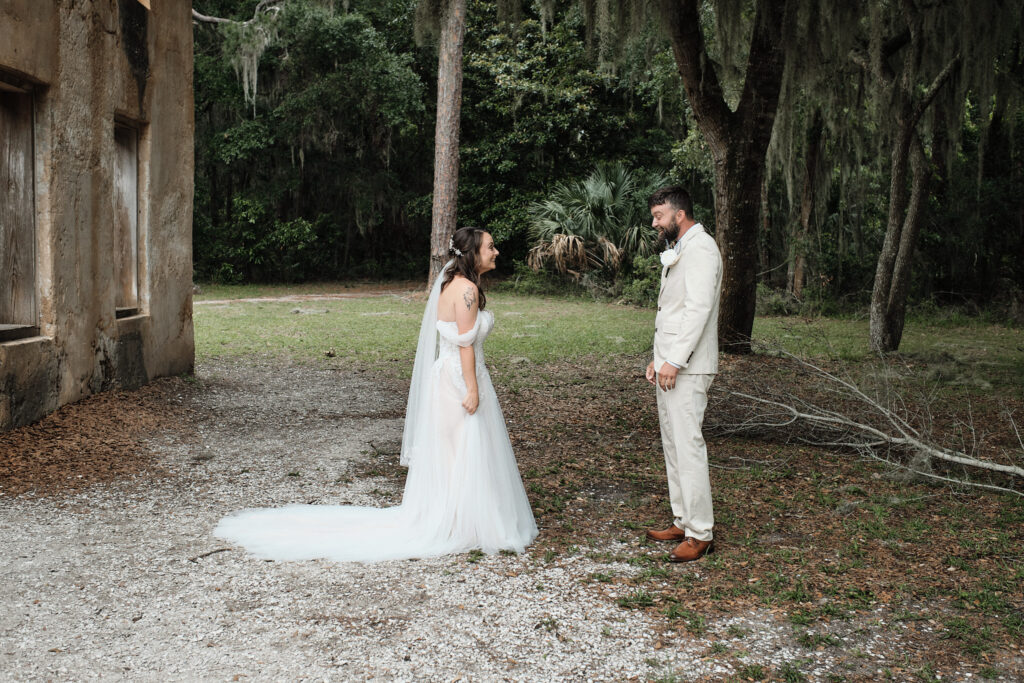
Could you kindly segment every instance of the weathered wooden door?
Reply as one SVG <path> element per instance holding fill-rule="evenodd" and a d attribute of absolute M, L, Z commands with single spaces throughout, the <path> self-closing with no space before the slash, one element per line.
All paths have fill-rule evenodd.
<path fill-rule="evenodd" d="M 33 129 L 33 104 L 31 95 L 0 83 L 0 340 L 30 334 L 37 325 L 35 247 Z"/>
<path fill-rule="evenodd" d="M 138 152 L 138 134 L 134 128 L 117 125 L 115 131 L 116 161 L 114 183 L 114 211 L 115 219 L 114 234 L 115 272 L 118 279 L 117 286 L 116 305 L 118 317 L 138 313 Z"/>

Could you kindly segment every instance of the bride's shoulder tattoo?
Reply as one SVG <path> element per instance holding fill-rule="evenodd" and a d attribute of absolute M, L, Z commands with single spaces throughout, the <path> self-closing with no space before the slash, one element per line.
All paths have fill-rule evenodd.
<path fill-rule="evenodd" d="M 475 287 L 470 286 L 465 289 L 463 295 L 463 300 L 467 308 L 467 309 L 471 309 L 473 305 L 476 300 L 476 294 Z"/>

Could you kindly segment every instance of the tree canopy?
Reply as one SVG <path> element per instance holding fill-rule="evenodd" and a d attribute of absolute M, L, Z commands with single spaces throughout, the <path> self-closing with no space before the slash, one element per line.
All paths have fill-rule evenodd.
<path fill-rule="evenodd" d="M 1021 306 L 1024 275 L 1018 254 L 1024 241 L 1020 94 L 1023 90 L 1019 2 L 893 3 L 869 0 L 826 8 L 811 2 L 630 3 L 608 0 L 525 3 L 467 0 L 460 123 L 458 221 L 490 229 L 502 247 L 504 272 L 523 267 L 541 236 L 531 232 L 529 206 L 555 198 L 558 188 L 578 186 L 595 172 L 617 162 L 640 179 L 662 174 L 691 188 L 700 219 L 744 266 L 736 300 L 746 316 L 755 305 L 819 311 L 868 304 L 890 226 L 905 223 L 916 168 L 928 187 L 918 195 L 916 236 L 905 255 L 905 300 Z M 299 280 L 422 275 L 429 252 L 438 64 L 436 43 L 415 35 L 423 4 L 412 0 L 279 0 L 270 14 L 265 3 L 207 0 L 195 9 L 230 23 L 195 22 L 196 168 L 195 263 L 198 278 L 227 280 Z M 634 279 L 647 281 L 657 266 L 628 249 L 600 291 L 625 291 Z M 899 145 L 900 107 L 909 102 L 914 119 L 902 181 L 892 153 Z M 783 61 L 773 96 L 763 89 L 767 55 Z M 681 44 L 678 32 L 700 29 L 698 49 Z M 760 169 L 741 171 L 740 158 L 760 159 Z M 725 128 L 709 122 L 707 111 L 720 111 Z M 733 191 L 722 187 L 723 178 L 735 179 Z M 764 118 L 773 97 L 775 116 Z"/>

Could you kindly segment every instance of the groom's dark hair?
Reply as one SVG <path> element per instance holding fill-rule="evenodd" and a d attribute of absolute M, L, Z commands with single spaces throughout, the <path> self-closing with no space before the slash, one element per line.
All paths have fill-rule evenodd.
<path fill-rule="evenodd" d="M 694 220 L 692 201 L 688 192 L 683 187 L 676 185 L 659 188 L 649 197 L 649 209 L 662 204 L 669 204 L 676 210 L 680 210 L 684 211 L 689 219 Z"/>

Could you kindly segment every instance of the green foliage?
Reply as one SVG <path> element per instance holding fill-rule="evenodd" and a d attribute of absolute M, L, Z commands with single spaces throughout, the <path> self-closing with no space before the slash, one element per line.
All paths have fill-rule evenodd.
<path fill-rule="evenodd" d="M 429 247 L 437 54 L 434 46 L 417 46 L 413 33 L 419 0 L 287 0 L 279 13 L 242 29 L 237 26 L 196 24 L 194 70 L 196 135 L 194 257 L 196 278 L 229 282 L 304 281 L 345 277 L 412 277 L 425 273 Z M 651 255 L 645 201 L 624 202 L 615 173 L 646 179 L 647 169 L 667 169 L 668 178 L 691 189 L 697 218 L 714 233 L 714 169 L 710 152 L 689 108 L 672 52 L 650 15 L 624 30 L 608 15 L 588 28 L 579 2 L 523 4 L 518 12 L 495 0 L 468 0 L 460 152 L 459 222 L 490 229 L 503 253 L 498 264 L 516 291 L 584 293 L 648 306 L 656 298 L 660 269 Z M 864 101 L 831 108 L 823 140 L 819 193 L 806 237 L 796 231 L 805 145 L 797 132 L 811 117 L 813 105 L 798 88 L 787 92 L 779 120 L 760 239 L 759 313 L 772 315 L 857 313 L 866 306 L 884 233 L 890 187 L 889 158 L 877 121 L 867 115 Z M 1024 193 L 1023 113 L 1011 94 L 1020 90 L 1020 54 L 1001 56 L 993 74 L 1005 82 L 992 105 L 968 93 L 956 153 L 935 161 L 931 198 L 925 206 L 910 295 L 911 313 L 921 318 L 957 308 L 957 315 L 1024 324 L 1024 238 L 1019 199 Z M 530 276 L 521 265 L 537 241 L 555 234 L 583 235 L 585 259 L 572 268 L 580 277 Z M 713 60 L 739 64 L 751 15 L 715 16 L 714 3 L 700 11 Z M 202 12 L 243 21 L 251 19 L 258 0 L 204 0 Z M 799 298 L 791 296 L 791 255 L 795 248 L 807 252 L 806 283 Z M 846 64 L 824 79 L 838 89 L 852 77 Z M 255 75 L 246 101 L 245 65 L 259 63 Z M 728 100 L 738 97 L 735 79 L 724 74 Z M 621 253 L 613 260 L 600 243 L 602 236 Z M 531 207 L 549 207 L 543 220 Z M 734 34 L 735 41 L 720 39 L 718 31 Z M 599 190 L 595 171 L 606 174 Z"/>
<path fill-rule="evenodd" d="M 757 292 L 756 310 L 758 316 L 785 316 L 795 314 L 799 309 L 799 303 L 790 295 L 784 291 L 774 290 L 762 283 L 758 283 Z"/>
<path fill-rule="evenodd" d="M 620 607 L 636 609 L 653 606 L 654 602 L 653 596 L 649 592 L 642 588 L 638 588 L 623 597 L 618 598 L 617 603 Z"/>
<path fill-rule="evenodd" d="M 315 223 L 299 217 L 290 221 L 272 218 L 266 205 L 254 199 L 236 196 L 231 214 L 232 222 L 223 228 L 222 236 L 230 238 L 216 241 L 210 253 L 211 259 L 221 263 L 215 279 L 226 282 L 237 282 L 242 280 L 243 273 L 236 270 L 236 264 L 247 264 L 249 268 L 274 273 L 277 280 L 285 282 L 303 280 L 306 271 L 317 259 L 315 247 L 321 227 L 319 223 L 327 220 L 328 216 L 321 216 Z"/>
<path fill-rule="evenodd" d="M 323 277 L 346 269 L 355 274 L 367 260 L 379 260 L 390 251 L 392 263 L 406 269 L 426 258 L 412 260 L 400 253 L 401 238 L 416 232 L 403 213 L 404 203 L 412 200 L 417 192 L 403 178 L 419 156 L 428 156 L 420 134 L 426 120 L 425 85 L 414 67 L 413 54 L 393 51 L 386 36 L 365 16 L 311 0 L 284 3 L 260 62 L 255 104 L 247 107 L 233 71 L 239 55 L 252 47 L 248 37 L 229 27 L 224 31 L 204 26 L 197 28 L 195 72 L 197 145 L 194 256 L 197 277 L 208 279 L 285 281 Z M 391 4 L 396 13 L 410 8 L 398 1 Z"/>
<path fill-rule="evenodd" d="M 566 297 L 587 295 L 586 289 L 576 282 L 566 282 L 556 274 L 545 271 L 536 271 L 522 261 L 515 261 L 513 274 L 495 288 L 502 291 L 509 291 L 521 295 L 542 295 Z"/>
<path fill-rule="evenodd" d="M 632 69 L 619 76 L 597 70 L 585 45 L 585 28 L 575 2 L 558 12 L 553 24 L 545 28 L 537 16 L 525 11 L 522 21 L 498 24 L 496 3 L 479 0 L 469 2 L 463 97 L 460 185 L 460 222 L 484 225 L 505 245 L 504 254 L 516 260 L 526 259 L 529 243 L 527 205 L 547 196 L 558 183 L 574 183 L 603 163 L 621 161 L 627 169 L 668 166 L 672 137 L 670 130 L 681 118 L 664 115 L 681 109 L 681 99 L 676 99 L 659 114 L 659 103 L 651 89 L 642 53 L 633 56 Z"/>
<path fill-rule="evenodd" d="M 649 256 L 633 259 L 621 293 L 621 302 L 644 306 L 651 306 L 656 303 L 660 288 L 660 282 L 662 267 L 659 256 L 654 254 Z"/>
<path fill-rule="evenodd" d="M 672 174 L 695 194 L 694 201 L 699 207 L 700 188 L 710 188 L 714 186 L 714 171 L 710 151 L 698 128 L 694 126 L 688 129 L 684 138 L 675 142 L 672 147 Z M 710 192 L 705 192 L 703 198 L 709 204 L 703 212 L 694 210 L 699 217 L 703 225 L 714 227 L 714 207 L 709 205 L 713 202 Z"/>
<path fill-rule="evenodd" d="M 783 663 L 778 669 L 777 674 L 781 680 L 787 683 L 799 683 L 807 680 L 806 676 L 801 672 L 800 666 L 806 666 L 807 662 L 800 660 L 789 662 Z"/>
<path fill-rule="evenodd" d="M 768 674 L 767 670 L 762 665 L 756 664 L 745 664 L 738 667 L 737 672 L 738 680 L 751 681 L 760 681 L 765 680 Z"/>
<path fill-rule="evenodd" d="M 196 138 L 195 267 L 197 278 L 233 281 L 273 281 L 351 276 L 405 276 L 425 272 L 430 228 L 436 53 L 433 47 L 418 47 L 412 34 L 417 0 L 353 0 L 343 5 L 312 0 L 289 0 L 272 22 L 258 65 L 254 105 L 246 102 L 240 65 L 258 41 L 251 31 L 225 25 L 198 25 L 195 38 Z M 655 64 L 633 48 L 620 76 L 596 70 L 585 47 L 585 29 L 577 5 L 568 3 L 542 21 L 535 6 L 498 22 L 498 2 L 470 0 L 464 56 L 459 222 L 486 227 L 499 242 L 505 271 L 527 256 L 528 205 L 544 196 L 557 182 L 569 182 L 603 162 L 621 161 L 630 169 L 646 166 L 669 167 L 673 130 L 683 127 L 681 91 L 667 52 Z M 242 21 L 250 19 L 256 3 L 209 0 L 203 12 Z"/>
<path fill-rule="evenodd" d="M 583 181 L 556 185 L 547 199 L 531 204 L 528 210 L 531 218 L 530 235 L 535 244 L 530 253 L 530 265 L 538 270 L 549 264 L 560 274 L 570 273 L 578 280 L 581 273 L 598 267 L 613 275 L 634 258 L 648 256 L 653 252 L 656 234 L 650 226 L 646 199 L 655 189 L 667 183 L 663 175 L 655 175 L 645 178 L 628 170 L 620 163 L 609 166 L 600 166 Z"/>

